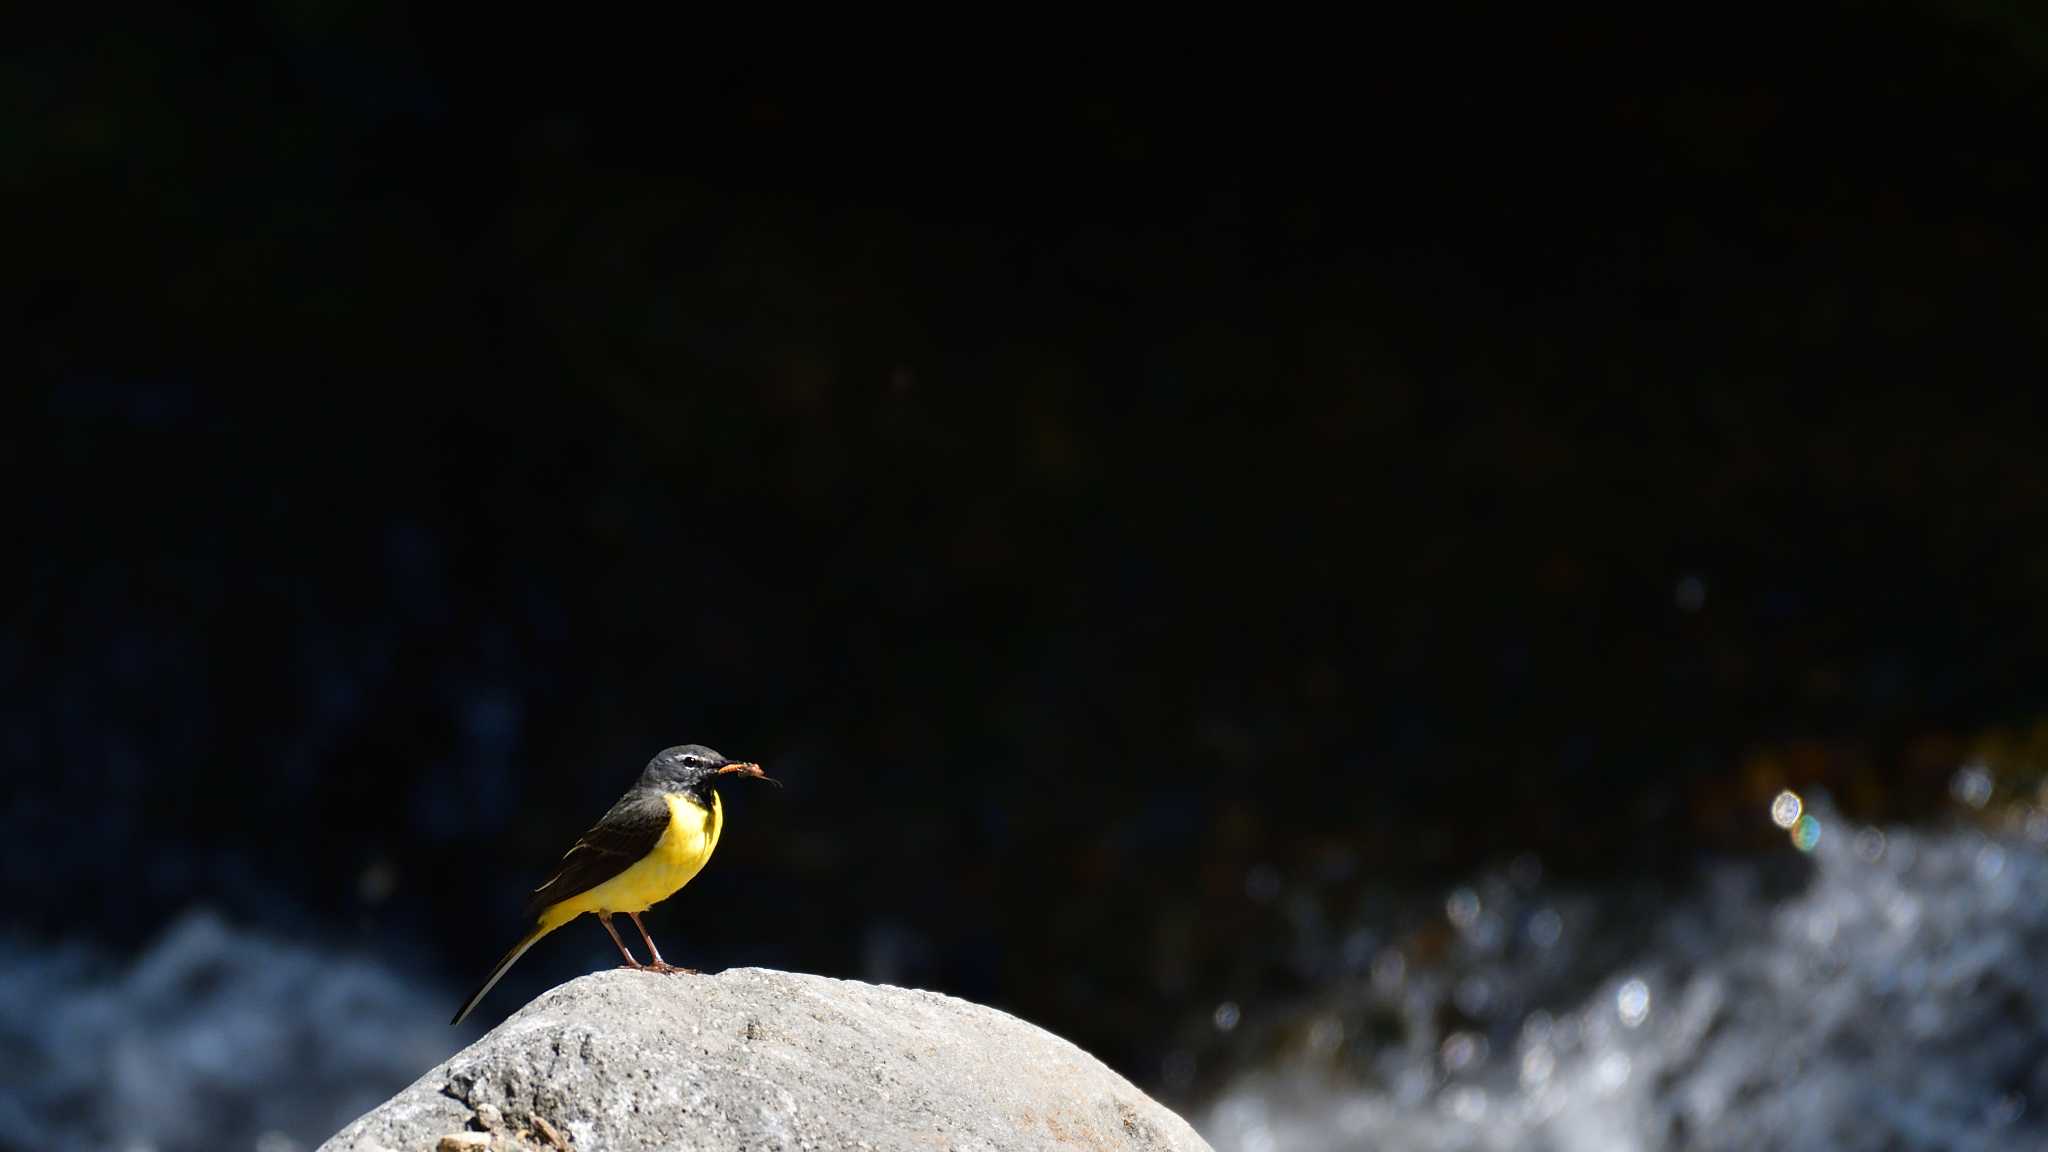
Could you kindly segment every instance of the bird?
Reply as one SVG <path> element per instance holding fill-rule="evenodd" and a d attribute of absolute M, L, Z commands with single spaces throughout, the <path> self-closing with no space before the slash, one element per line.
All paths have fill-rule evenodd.
<path fill-rule="evenodd" d="M 718 843 L 725 818 L 714 780 L 731 774 L 773 782 L 756 763 L 732 760 L 705 746 L 691 744 L 666 748 L 649 760 L 635 784 L 565 854 L 557 867 L 529 897 L 523 914 L 534 926 L 503 956 L 450 1022 L 458 1026 L 525 952 L 551 932 L 586 912 L 594 913 L 624 957 L 625 967 L 666 973 L 693 972 L 665 962 L 640 918 L 640 913 L 677 892 L 700 872 Z M 639 963 L 612 924 L 613 914 L 627 914 L 647 945 L 652 963 Z"/>

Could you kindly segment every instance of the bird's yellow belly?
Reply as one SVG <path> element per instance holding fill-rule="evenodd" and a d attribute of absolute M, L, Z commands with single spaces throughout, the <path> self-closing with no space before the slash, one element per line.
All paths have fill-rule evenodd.
<path fill-rule="evenodd" d="M 665 795 L 671 816 L 666 831 L 649 854 L 614 877 L 548 909 L 542 919 L 552 927 L 587 912 L 622 913 L 643 911 L 674 894 L 698 873 L 711 856 L 722 828 L 722 807 L 714 791 L 712 807 L 708 810 L 680 793 Z"/>

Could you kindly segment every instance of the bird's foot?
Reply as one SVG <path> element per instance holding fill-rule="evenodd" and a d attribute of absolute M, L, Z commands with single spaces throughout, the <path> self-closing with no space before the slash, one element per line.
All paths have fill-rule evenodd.
<path fill-rule="evenodd" d="M 646 966 L 647 970 L 668 974 L 685 974 L 696 975 L 700 973 L 695 969 L 673 965 L 662 960 Z"/>
<path fill-rule="evenodd" d="M 629 961 L 616 966 L 620 969 L 625 970 L 647 970 L 653 967 L 634 961 Z"/>

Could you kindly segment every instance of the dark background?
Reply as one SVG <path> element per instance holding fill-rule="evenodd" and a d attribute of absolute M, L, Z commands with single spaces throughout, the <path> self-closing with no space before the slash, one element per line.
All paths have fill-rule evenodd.
<path fill-rule="evenodd" d="M 728 788 L 729 832 L 711 869 L 650 921 L 672 960 L 767 964 L 928 985 L 1015 1009 L 1149 1082 L 1172 1023 L 1220 998 L 1288 994 L 1272 892 L 1294 876 L 1418 888 L 1527 851 L 1567 880 L 1668 876 L 1761 835 L 1759 757 L 1797 765 L 1863 817 L 1909 816 L 1940 798 L 1956 734 L 2031 721 L 2048 678 L 2040 368 L 2048 319 L 2041 218 L 2048 36 L 2016 6 L 1927 4 L 1754 30 L 1501 26 L 1092 54 L 957 41 L 935 54 L 839 55 L 629 25 L 558 37 L 373 9 L 153 18 L 83 37 L 23 35 L 6 72 L 9 376 L 3 407 L 15 546 L 0 663 L 9 916 L 32 933 L 135 947 L 195 903 L 295 937 L 369 949 L 458 989 L 515 937 L 521 896 L 660 746 L 690 740 L 765 763 L 787 789 Z M 547 982 L 614 959 L 596 926 L 578 924 L 535 952 L 479 1015 L 492 1023 Z"/>

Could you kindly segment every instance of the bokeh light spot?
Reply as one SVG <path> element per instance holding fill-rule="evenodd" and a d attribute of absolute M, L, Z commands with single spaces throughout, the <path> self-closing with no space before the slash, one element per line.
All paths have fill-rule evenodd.
<path fill-rule="evenodd" d="M 1469 887 L 1461 887 L 1450 894 L 1446 901 L 1446 915 L 1454 925 L 1462 929 L 1471 927 L 1478 920 L 1482 907 L 1480 898 L 1475 890 Z"/>
<path fill-rule="evenodd" d="M 1213 1013 L 1213 1022 L 1218 1031 L 1227 1033 L 1235 1029 L 1241 1019 L 1241 1009 L 1237 1003 L 1226 1000 L 1217 1005 Z"/>
<path fill-rule="evenodd" d="M 1802 799 L 1792 790 L 1784 790 L 1777 794 L 1770 807 L 1770 815 L 1774 824 L 1783 829 L 1791 829 L 1800 820 L 1804 807 Z"/>
<path fill-rule="evenodd" d="M 1647 984 L 1641 978 L 1631 978 L 1622 984 L 1616 995 L 1617 1012 L 1624 1026 L 1634 1028 L 1641 1025 L 1649 1013 L 1651 998 Z"/>
<path fill-rule="evenodd" d="M 2004 869 L 2006 861 L 2005 850 L 1997 844 L 1987 843 L 1980 848 L 1975 861 L 1975 872 L 1979 879 L 1987 883 L 1997 879 Z"/>
<path fill-rule="evenodd" d="M 1797 823 L 1793 826 L 1791 838 L 1794 846 L 1803 852 L 1812 852 L 1820 842 L 1823 829 L 1820 821 L 1810 813 L 1800 817 Z"/>
<path fill-rule="evenodd" d="M 1991 798 L 1994 788 L 1993 778 L 1988 768 L 1980 763 L 1971 763 L 1960 768 L 1951 780 L 1951 793 L 1956 800 L 1974 809 L 1983 809 Z"/>
<path fill-rule="evenodd" d="M 1450 1034 L 1440 1046 L 1440 1058 L 1444 1069 L 1447 1073 L 1456 1074 L 1471 1068 L 1484 1060 L 1486 1041 L 1472 1032 L 1458 1031 Z"/>
<path fill-rule="evenodd" d="M 1597 1090 L 1604 1094 L 1611 1094 L 1621 1089 L 1628 1081 L 1632 1072 L 1632 1061 L 1626 1053 L 1618 1051 L 1609 1051 L 1599 1058 L 1593 1069 L 1593 1081 Z"/>
<path fill-rule="evenodd" d="M 1446 1096 L 1446 1106 L 1452 1115 L 1462 1122 L 1476 1124 L 1484 1120 L 1489 1106 L 1488 1098 L 1484 1090 L 1469 1085 L 1456 1088 Z"/>

